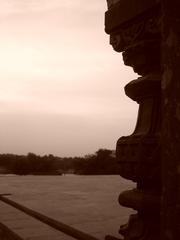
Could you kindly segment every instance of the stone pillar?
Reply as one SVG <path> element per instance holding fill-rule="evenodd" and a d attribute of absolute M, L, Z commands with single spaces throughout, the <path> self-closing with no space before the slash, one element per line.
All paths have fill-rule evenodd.
<path fill-rule="evenodd" d="M 163 174 L 162 209 L 162 240 L 174 240 L 180 239 L 180 1 L 162 0 L 162 68 L 163 72 L 162 87 L 162 144 L 162 170 Z"/>
<path fill-rule="evenodd" d="M 161 56 L 161 10 L 159 1 L 155 0 L 107 0 L 108 4 L 108 10 L 105 15 L 105 29 L 106 33 L 110 34 L 110 43 L 116 52 L 122 52 L 125 65 L 131 66 L 140 77 L 132 81 L 125 86 L 125 92 L 127 96 L 139 104 L 139 109 L 137 123 L 134 132 L 129 136 L 125 136 L 120 138 L 117 143 L 116 155 L 120 166 L 120 175 L 125 178 L 137 183 L 137 188 L 129 191 L 122 192 L 119 197 L 119 201 L 121 205 L 137 210 L 137 214 L 130 216 L 128 223 L 120 227 L 119 231 L 125 240 L 132 240 L 137 239 L 159 240 L 160 234 L 160 215 L 161 183 L 160 137 L 161 123 L 161 64 L 160 60 Z M 113 237 L 107 236 L 106 239 L 113 239 Z"/>

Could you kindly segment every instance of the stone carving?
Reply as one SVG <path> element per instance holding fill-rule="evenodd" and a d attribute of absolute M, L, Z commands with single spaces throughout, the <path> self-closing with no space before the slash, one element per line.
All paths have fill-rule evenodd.
<path fill-rule="evenodd" d="M 123 28 L 119 31 L 112 34 L 111 33 L 110 39 L 110 43 L 115 51 L 120 52 L 126 50 L 126 49 L 134 44 L 138 44 L 138 42 L 144 41 L 146 38 L 148 41 L 150 34 L 152 40 L 152 35 L 154 35 L 153 37 L 155 40 L 158 36 L 160 31 L 160 19 L 156 16 L 154 16 L 149 19 L 143 20 L 142 22 L 134 23 L 128 27 L 121 27 Z"/>
<path fill-rule="evenodd" d="M 138 118 L 137 122 L 136 127 L 133 134 L 129 136 L 120 138 L 117 143 L 117 158 L 119 162 L 120 166 L 120 172 L 121 176 L 134 181 L 152 181 L 152 185 L 155 181 L 156 183 L 159 178 L 159 168 L 158 164 L 160 156 L 160 152 L 158 132 L 160 128 L 160 119 L 159 113 L 160 109 L 160 101 L 158 95 L 160 91 L 160 76 L 156 75 L 151 75 L 139 78 L 129 83 L 125 88 L 126 94 L 134 100 L 140 103 Z M 156 168 L 152 168 L 151 166 L 156 166 Z"/>
<path fill-rule="evenodd" d="M 118 2 L 121 0 L 108 0 L 107 2 L 108 8 L 110 8 Z"/>
<path fill-rule="evenodd" d="M 137 188 L 134 190 L 126 191 L 120 194 L 119 199 L 119 203 L 124 206 L 132 208 L 138 211 L 136 215 L 131 216 L 129 222 L 120 228 L 120 232 L 123 236 L 125 240 L 154 240 L 159 239 L 160 209 L 161 200 L 160 157 L 160 152 L 161 146 L 160 139 L 161 117 L 160 113 L 161 105 L 161 97 L 160 90 L 161 86 L 160 43 L 161 36 L 160 35 L 161 22 L 160 13 L 160 7 L 158 1 L 148 1 L 136 0 L 137 8 L 134 1 L 130 0 L 123 0 L 114 5 L 106 14 L 106 31 L 110 36 L 110 43 L 116 52 L 123 52 L 123 58 L 125 65 L 131 66 L 140 77 L 132 81 L 124 87 L 126 95 L 139 104 L 139 109 L 137 123 L 134 132 L 129 136 L 120 137 L 117 143 L 116 154 L 120 168 L 119 172 L 122 177 L 137 182 Z M 131 4 L 135 7 L 128 12 L 126 12 Z M 109 236 L 107 239 L 111 239 Z"/>
<path fill-rule="evenodd" d="M 146 218 L 139 218 L 138 214 L 135 214 L 130 216 L 128 224 L 121 226 L 119 231 L 122 236 L 126 239 L 130 239 L 134 240 L 139 239 L 143 240 L 150 239 L 159 240 L 160 236 L 158 233 L 159 231 L 159 217 L 157 218 L 154 217 L 156 216 L 149 216 Z M 152 227 L 149 227 L 150 226 Z"/>

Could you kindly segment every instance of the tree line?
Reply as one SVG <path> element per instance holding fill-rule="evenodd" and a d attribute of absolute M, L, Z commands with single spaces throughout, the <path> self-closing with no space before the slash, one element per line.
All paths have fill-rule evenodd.
<path fill-rule="evenodd" d="M 88 175 L 101 174 L 119 174 L 118 168 L 119 168 L 113 151 L 108 149 L 99 149 L 96 153 L 83 156 L 85 157 L 58 157 L 51 154 L 42 156 L 31 153 L 26 154 L 28 155 L 4 154 L 0 154 L 0 169 L 4 169 L 4 173 L 9 173 L 23 175 L 31 174 L 38 175 L 56 175 L 66 173 L 71 173 Z"/>

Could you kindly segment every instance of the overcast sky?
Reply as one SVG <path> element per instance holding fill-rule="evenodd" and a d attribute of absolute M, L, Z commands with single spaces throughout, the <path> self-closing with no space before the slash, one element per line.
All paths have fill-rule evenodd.
<path fill-rule="evenodd" d="M 0 153 L 9 153 L 24 154 L 31 152 L 38 154 L 52 154 L 62 156 L 79 156 L 94 152 L 100 148 L 107 148 L 114 149 L 117 140 L 120 136 L 129 134 L 133 131 L 137 113 L 137 104 L 125 96 L 123 88 L 130 81 L 137 77 L 130 68 L 123 65 L 121 54 L 114 52 L 109 44 L 109 40 L 104 31 L 104 13 L 106 9 L 106 0 L 100 0 L 4 0 L 0 0 L 0 30 L 1 34 L 0 45 L 0 134 L 1 138 L 0 145 Z"/>

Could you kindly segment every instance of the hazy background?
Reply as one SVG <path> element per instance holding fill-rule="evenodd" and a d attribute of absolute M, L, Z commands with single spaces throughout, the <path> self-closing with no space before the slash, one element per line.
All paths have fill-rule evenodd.
<path fill-rule="evenodd" d="M 114 52 L 109 44 L 109 39 L 104 30 L 104 13 L 106 9 L 106 0 L 100 0 L 4 0 L 0 0 L 0 30 L 1 34 L 0 45 L 0 139 L 0 153 L 9 153 L 24 154 L 31 152 L 38 154 L 51 154 L 62 156 L 82 155 L 95 152 L 98 148 L 115 148 L 116 141 L 120 136 L 131 133 L 134 128 L 138 105 L 126 97 L 123 89 L 124 85 L 136 77 L 131 68 L 123 66 L 121 54 Z"/>

